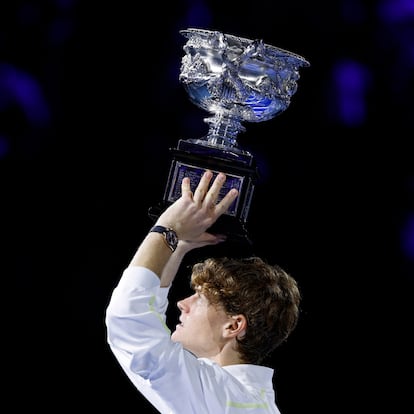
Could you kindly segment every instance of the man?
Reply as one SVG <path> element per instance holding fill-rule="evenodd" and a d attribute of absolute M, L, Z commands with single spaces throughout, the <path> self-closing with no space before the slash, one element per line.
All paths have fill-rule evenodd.
<path fill-rule="evenodd" d="M 225 240 L 225 236 L 212 234 L 207 231 L 228 208 L 238 195 L 237 189 L 230 189 L 220 201 L 219 194 L 227 176 L 219 172 L 213 181 L 213 172 L 206 170 L 193 194 L 189 178 L 184 178 L 181 185 L 182 195 L 163 212 L 142 242 L 113 292 L 106 314 L 106 321 L 109 345 L 124 371 L 135 386 L 161 413 L 187 414 L 278 413 L 272 379 L 273 369 L 259 365 L 271 351 L 287 338 L 296 325 L 299 312 L 300 294 L 295 280 L 277 266 L 270 266 L 258 257 L 240 259 L 212 258 L 194 265 L 191 278 L 194 294 L 178 302 L 178 307 L 181 312 L 177 326 L 172 334 L 166 325 L 167 294 L 185 254 L 195 248 L 219 243 Z"/>

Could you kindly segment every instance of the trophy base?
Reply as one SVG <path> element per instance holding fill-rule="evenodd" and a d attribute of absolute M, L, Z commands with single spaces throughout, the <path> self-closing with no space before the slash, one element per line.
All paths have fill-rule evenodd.
<path fill-rule="evenodd" d="M 219 201 L 231 188 L 235 188 L 239 191 L 239 195 L 229 208 L 214 224 L 209 230 L 210 232 L 225 234 L 228 241 L 251 245 L 252 241 L 247 230 L 247 220 L 255 186 L 258 176 L 258 172 L 253 157 L 247 152 L 237 151 L 211 146 L 200 141 L 180 140 L 176 148 L 171 148 L 172 159 L 167 183 L 162 201 L 149 209 L 148 215 L 154 222 L 166 208 L 181 196 L 181 182 L 184 177 L 190 177 L 191 187 L 193 192 L 205 170 L 209 169 L 215 174 L 221 172 L 225 173 L 227 178 L 219 196 Z"/>
<path fill-rule="evenodd" d="M 217 221 L 208 231 L 214 234 L 225 234 L 228 242 L 244 244 L 249 246 L 253 244 L 248 231 L 244 224 L 240 221 L 233 217 L 222 215 Z M 171 203 L 160 202 L 156 205 L 149 208 L 148 215 L 153 222 L 155 222 L 161 214 Z"/>

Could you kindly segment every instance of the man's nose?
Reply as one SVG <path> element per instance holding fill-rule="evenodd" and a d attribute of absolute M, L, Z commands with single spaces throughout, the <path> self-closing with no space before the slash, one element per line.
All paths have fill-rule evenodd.
<path fill-rule="evenodd" d="M 188 311 L 191 303 L 191 300 L 192 296 L 189 296 L 177 302 L 177 305 L 179 309 L 181 312 L 185 312 Z"/>
<path fill-rule="evenodd" d="M 188 307 L 185 302 L 185 299 L 178 301 L 177 304 L 178 309 L 182 312 L 185 312 L 188 308 Z"/>

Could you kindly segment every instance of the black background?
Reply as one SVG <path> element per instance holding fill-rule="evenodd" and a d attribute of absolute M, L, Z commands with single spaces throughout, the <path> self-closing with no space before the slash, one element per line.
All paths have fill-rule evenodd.
<path fill-rule="evenodd" d="M 49 1 L 41 3 L 17 2 L 1 7 L 0 69 L 12 66 L 39 81 L 50 112 L 46 123 L 33 122 L 15 100 L 8 101 L 5 85 L 0 107 L 0 132 L 8 146 L 0 161 L 2 189 L 3 267 L 3 337 L 8 386 L 14 406 L 54 410 L 73 409 L 107 410 L 114 405 L 118 411 L 152 412 L 121 371 L 105 343 L 104 311 L 113 288 L 150 224 L 146 210 L 161 199 L 169 167 L 169 150 L 182 138 L 201 137 L 205 132 L 204 113 L 193 105 L 177 80 L 185 39 L 178 32 L 183 28 L 200 27 L 257 39 L 304 56 L 312 65 L 302 70 L 297 91 L 288 110 L 268 122 L 247 125 L 238 143 L 256 156 L 261 172 L 248 220 L 255 253 L 281 265 L 298 279 L 303 295 L 302 316 L 298 328 L 270 362 L 276 371 L 275 381 L 281 413 L 369 411 L 377 404 L 390 404 L 393 412 L 401 412 L 410 394 L 404 378 L 411 375 L 413 264 L 400 245 L 406 217 L 413 213 L 413 66 L 403 45 L 413 43 L 412 18 L 394 25 L 379 18 L 382 3 L 349 1 L 321 2 L 193 2 L 181 1 L 162 4 L 111 4 Z M 353 127 L 339 122 L 330 75 L 338 61 L 357 60 L 369 69 L 369 87 L 366 99 L 367 112 L 363 122 Z M 189 255 L 186 265 L 203 255 L 235 253 L 232 246 L 225 245 Z M 188 292 L 186 269 L 172 292 L 172 302 Z"/>

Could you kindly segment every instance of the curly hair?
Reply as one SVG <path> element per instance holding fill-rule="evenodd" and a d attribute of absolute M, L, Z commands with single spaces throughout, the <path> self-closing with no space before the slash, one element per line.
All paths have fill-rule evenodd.
<path fill-rule="evenodd" d="M 287 338 L 297 325 L 301 295 L 295 279 L 278 266 L 269 264 L 259 257 L 252 257 L 239 259 L 225 258 L 210 258 L 192 266 L 191 286 L 202 292 L 213 306 L 221 306 L 229 316 L 242 314 L 246 317 L 247 323 L 246 333 L 242 338 L 238 338 L 238 351 L 243 362 L 255 364 L 259 364 L 277 347 Z"/>

